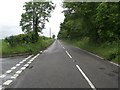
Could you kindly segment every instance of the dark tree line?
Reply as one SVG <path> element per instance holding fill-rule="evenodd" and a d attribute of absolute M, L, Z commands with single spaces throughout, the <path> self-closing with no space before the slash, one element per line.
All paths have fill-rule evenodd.
<path fill-rule="evenodd" d="M 63 39 L 81 39 L 86 37 L 89 38 L 89 41 L 97 43 L 102 43 L 107 42 L 112 43 L 120 41 L 120 2 L 71 2 L 67 2 L 63 4 L 63 7 L 66 9 L 63 11 L 65 15 L 65 19 L 63 23 L 61 23 L 60 30 L 59 35 L 58 33 L 58 38 Z"/>

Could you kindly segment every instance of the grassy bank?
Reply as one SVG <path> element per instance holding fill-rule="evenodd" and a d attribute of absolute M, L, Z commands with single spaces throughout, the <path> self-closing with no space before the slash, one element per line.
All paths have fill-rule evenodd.
<path fill-rule="evenodd" d="M 2 56 L 6 56 L 18 54 L 22 54 L 26 53 L 31 54 L 35 54 L 39 52 L 41 50 L 45 49 L 46 48 L 53 43 L 54 40 L 52 39 L 48 39 L 44 40 L 40 39 L 38 42 L 34 43 L 25 44 L 21 44 L 11 47 L 8 43 L 3 40 L 0 40 L 0 43 L 2 43 L 0 47 L 2 47 L 0 51 L 0 55 L 2 52 Z"/>
<path fill-rule="evenodd" d="M 84 39 L 82 40 L 64 40 L 64 41 L 69 43 L 73 45 L 86 50 L 98 55 L 106 59 L 107 60 L 114 61 L 112 62 L 119 63 L 120 65 L 120 60 L 118 60 L 119 56 L 118 55 L 118 44 L 116 43 L 112 44 L 104 43 L 100 44 L 88 42 L 90 41 L 88 39 Z"/>

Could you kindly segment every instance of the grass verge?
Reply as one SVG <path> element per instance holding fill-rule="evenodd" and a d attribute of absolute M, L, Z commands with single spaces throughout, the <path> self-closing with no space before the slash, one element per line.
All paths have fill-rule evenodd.
<path fill-rule="evenodd" d="M 78 40 L 62 40 L 64 41 L 78 47 L 93 53 L 98 55 L 102 57 L 107 60 L 112 61 L 116 63 L 120 64 L 120 60 L 117 58 L 119 58 L 118 49 L 118 44 L 116 43 L 113 44 L 105 43 L 100 44 L 94 43 L 89 42 L 89 39 L 85 38 L 86 39 Z"/>
<path fill-rule="evenodd" d="M 34 43 L 24 44 L 20 44 L 13 47 L 11 47 L 8 43 L 3 40 L 0 40 L 0 43 L 3 43 L 1 44 L 0 45 L 1 45 L 0 48 L 1 46 L 0 50 L 0 54 L 2 54 L 2 57 L 10 56 L 10 55 L 25 54 L 35 54 L 39 52 L 41 50 L 43 50 L 53 43 L 54 40 L 52 39 L 48 39 L 44 40 L 39 40 L 38 42 Z"/>

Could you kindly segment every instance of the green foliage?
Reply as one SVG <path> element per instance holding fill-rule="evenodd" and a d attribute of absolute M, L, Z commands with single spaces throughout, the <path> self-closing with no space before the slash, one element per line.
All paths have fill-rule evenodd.
<path fill-rule="evenodd" d="M 120 3 L 118 2 L 100 2 L 102 3 L 94 2 L 75 2 L 70 3 L 67 2 L 63 4 L 63 6 L 65 9 L 64 13 L 65 15 L 65 19 L 63 23 L 61 25 L 61 29 L 58 35 L 58 38 L 76 39 L 81 39 L 85 37 L 89 37 L 89 40 L 95 43 L 102 43 L 107 42 L 112 43 L 120 41 L 120 7 Z"/>
<path fill-rule="evenodd" d="M 14 36 L 6 37 L 5 39 L 5 43 L 6 41 L 9 45 L 14 47 L 15 45 L 19 44 L 23 43 L 22 44 L 35 43 L 36 42 L 36 38 L 33 32 L 31 32 L 27 34 L 22 34 Z"/>
<path fill-rule="evenodd" d="M 118 59 L 118 56 L 120 56 L 120 47 L 118 47 L 120 44 L 120 2 L 78 2 L 64 2 L 63 7 L 66 9 L 63 11 L 65 15 L 64 23 L 61 23 L 60 30 L 58 36 L 59 39 L 70 40 L 76 41 L 78 45 L 79 45 L 87 50 L 89 50 L 93 52 L 102 54 L 103 57 L 104 55 L 107 59 L 112 60 Z M 86 39 L 84 38 L 88 38 L 88 42 L 90 43 L 79 42 L 80 41 Z M 106 50 L 105 53 L 102 51 Z M 98 44 L 98 46 L 95 45 Z M 89 44 L 92 43 L 91 45 Z M 102 46 L 103 43 L 103 48 Z M 117 45 L 114 45 L 115 44 Z M 90 46 L 92 47 L 89 47 Z M 111 47 L 112 46 L 114 47 Z M 99 52 L 96 52 L 97 51 Z"/>
<path fill-rule="evenodd" d="M 55 39 L 55 35 L 53 35 L 52 38 Z"/>
<path fill-rule="evenodd" d="M 18 54 L 25 54 L 23 53 L 34 54 L 39 53 L 40 50 L 43 50 L 53 43 L 54 40 L 46 37 L 45 36 L 43 40 L 43 37 L 40 37 L 38 41 L 39 42 L 31 43 L 19 43 L 14 46 L 14 47 L 10 45 L 9 46 L 9 42 L 8 44 L 5 40 L 1 40 L 2 44 L 1 48 L 3 49 L 1 51 L 0 54 L 2 54 L 2 56 L 6 56 Z"/>
<path fill-rule="evenodd" d="M 73 45 L 88 51 L 98 55 L 105 58 L 107 60 L 114 61 L 112 62 L 120 63 L 120 59 L 117 58 L 119 57 L 118 50 L 118 44 L 116 43 L 110 44 L 106 43 L 100 44 L 96 43 L 96 44 L 92 42 L 89 42 L 89 38 L 84 38 L 84 39 L 77 41 L 79 40 L 64 40 L 64 41 L 69 43 Z"/>
<path fill-rule="evenodd" d="M 51 11 L 55 8 L 56 7 L 54 7 L 52 2 L 26 2 L 24 6 L 23 6 L 25 11 L 26 12 L 22 14 L 21 17 L 22 17 L 20 23 L 21 28 L 22 26 L 22 31 L 26 32 L 27 33 L 31 32 L 32 31 L 34 32 L 36 40 L 37 40 L 39 36 L 38 33 L 39 31 L 40 33 L 45 26 L 45 22 L 49 20 L 48 19 L 50 16 Z"/>

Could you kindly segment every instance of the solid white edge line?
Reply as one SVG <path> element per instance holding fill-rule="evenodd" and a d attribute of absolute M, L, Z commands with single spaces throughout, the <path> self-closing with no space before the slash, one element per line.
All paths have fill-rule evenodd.
<path fill-rule="evenodd" d="M 88 53 L 101 59 L 105 59 L 95 54 L 83 49 L 76 47 L 74 48 L 80 49 L 80 50 Z"/>
<path fill-rule="evenodd" d="M 81 73 L 88 83 L 93 90 L 97 90 L 96 89 L 95 87 L 89 79 L 82 70 L 77 64 L 76 66 Z"/>
<path fill-rule="evenodd" d="M 8 85 L 14 80 L 7 80 L 7 81 L 2 84 L 4 85 Z"/>
<path fill-rule="evenodd" d="M 110 63 L 115 65 L 119 67 L 120 67 L 120 65 L 113 62 L 110 62 Z"/>
<path fill-rule="evenodd" d="M 88 53 L 101 59 L 105 59 L 104 58 L 92 53 L 86 50 L 80 49 L 82 48 L 74 47 Z M 110 61 L 109 63 L 110 63 L 119 67 L 120 67 L 120 65 L 116 63 Z"/>
<path fill-rule="evenodd" d="M 71 58 L 73 57 L 66 51 L 67 55 Z"/>

